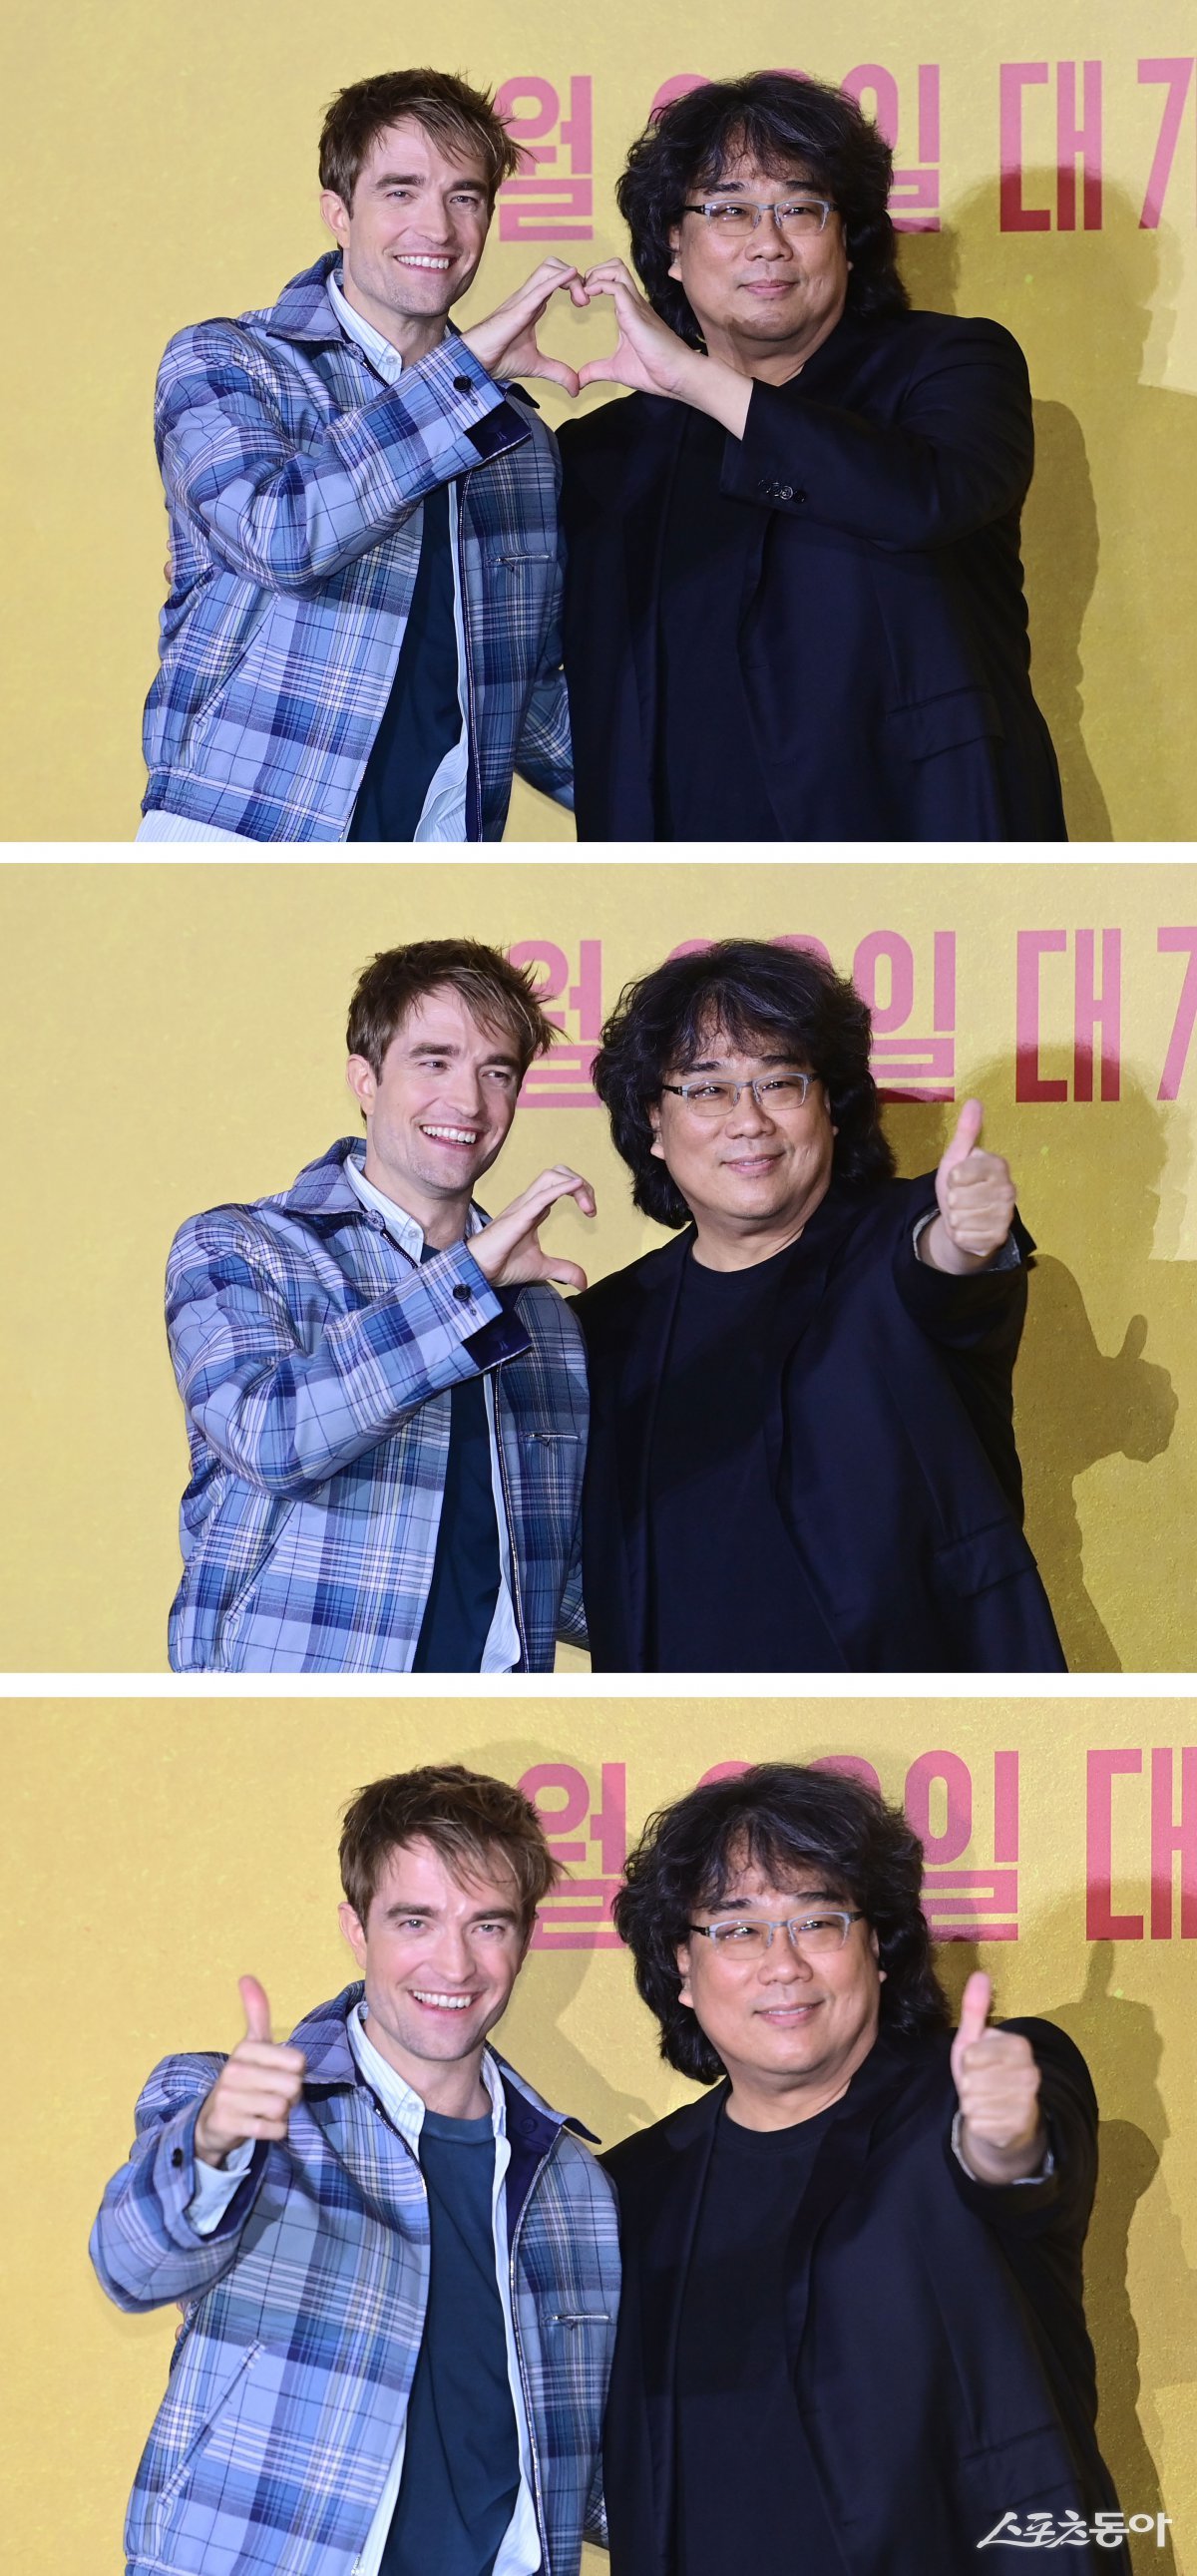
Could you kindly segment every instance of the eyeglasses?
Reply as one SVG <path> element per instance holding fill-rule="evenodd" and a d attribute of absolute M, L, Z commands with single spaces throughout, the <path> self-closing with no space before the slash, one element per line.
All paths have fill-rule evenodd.
<path fill-rule="evenodd" d="M 764 214 L 771 214 L 778 231 L 788 237 L 810 237 L 822 233 L 834 206 L 832 201 L 802 194 L 783 201 L 761 201 L 742 199 L 719 199 L 684 205 L 682 211 L 700 215 L 714 233 L 735 238 L 745 237 L 757 228 Z"/>
<path fill-rule="evenodd" d="M 835 1909 L 783 1920 L 736 1917 L 705 1925 L 691 1924 L 687 1929 L 708 1939 L 716 1952 L 747 1963 L 763 1957 L 770 1949 L 776 1932 L 785 1930 L 794 1951 L 804 1956 L 825 1956 L 843 1949 L 852 1923 L 864 1919 L 862 1912 Z"/>
<path fill-rule="evenodd" d="M 780 1076 L 756 1077 L 740 1083 L 722 1079 L 708 1079 L 682 1084 L 662 1083 L 662 1090 L 680 1098 L 690 1113 L 704 1119 L 717 1120 L 731 1113 L 737 1105 L 743 1091 L 750 1091 L 759 1109 L 770 1113 L 795 1109 L 804 1104 L 815 1077 L 804 1072 Z"/>

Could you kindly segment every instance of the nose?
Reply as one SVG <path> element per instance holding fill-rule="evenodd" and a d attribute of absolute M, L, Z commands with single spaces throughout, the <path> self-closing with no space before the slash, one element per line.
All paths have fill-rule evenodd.
<path fill-rule="evenodd" d="M 773 1122 L 757 1101 L 755 1093 L 748 1087 L 741 1091 L 739 1099 L 727 1122 L 727 1132 L 734 1137 L 763 1134 L 772 1130 Z"/>
<path fill-rule="evenodd" d="M 473 1981 L 475 1964 L 465 1927 L 448 1924 L 441 1926 L 435 1946 L 435 1971 L 444 1978 L 446 1985 L 459 1988 L 469 1986 Z"/>
<path fill-rule="evenodd" d="M 812 1965 L 795 1947 L 788 1934 L 779 1927 L 762 1964 L 761 1973 L 764 1983 L 808 1982 L 813 1974 Z"/>
<path fill-rule="evenodd" d="M 752 256 L 775 259 L 792 257 L 792 244 L 783 232 L 775 214 L 771 211 L 767 214 L 762 214 L 750 237 L 749 249 Z"/>

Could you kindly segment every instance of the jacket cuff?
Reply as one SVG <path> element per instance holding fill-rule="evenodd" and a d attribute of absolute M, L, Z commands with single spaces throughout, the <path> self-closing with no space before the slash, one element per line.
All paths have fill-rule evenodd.
<path fill-rule="evenodd" d="M 166 2235 L 171 2244 L 190 2252 L 202 2244 L 212 2244 L 238 2232 L 260 2185 L 266 2162 L 265 2142 L 256 2142 L 251 2162 L 215 2226 L 200 2235 L 186 2213 L 196 2194 L 195 2126 L 202 2103 L 196 2101 L 179 2113 L 161 2130 L 154 2153 L 153 2184 Z"/>
<path fill-rule="evenodd" d="M 428 461 L 433 481 L 442 482 L 529 438 L 530 428 L 506 400 L 502 390 L 460 338 L 450 336 L 375 398 L 360 417 L 383 447 L 400 447 L 410 467 L 414 435 Z"/>

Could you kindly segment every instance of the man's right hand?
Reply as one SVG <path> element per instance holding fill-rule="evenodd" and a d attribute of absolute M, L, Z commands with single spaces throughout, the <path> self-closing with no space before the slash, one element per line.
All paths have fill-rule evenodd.
<path fill-rule="evenodd" d="M 543 1280 L 578 1290 L 586 1289 L 586 1274 L 577 1264 L 543 1252 L 537 1230 L 558 1199 L 571 1194 L 583 1214 L 592 1219 L 597 1209 L 591 1184 L 566 1166 L 558 1165 L 547 1170 L 484 1230 L 469 1239 L 469 1251 L 495 1288 Z"/>
<path fill-rule="evenodd" d="M 231 2151 L 247 2141 L 261 2139 L 286 2140 L 289 2112 L 301 2098 L 306 2067 L 305 2053 L 293 2047 L 272 2044 L 269 2000 L 259 1982 L 250 1975 L 238 1980 L 247 2029 L 200 2108 L 195 2127 L 195 2152 L 202 2162 L 219 2168 Z"/>
<path fill-rule="evenodd" d="M 567 290 L 574 305 L 585 308 L 587 296 L 577 269 L 555 257 L 548 257 L 493 314 L 463 330 L 461 338 L 492 376 L 504 377 L 544 376 L 575 397 L 580 386 L 577 372 L 564 361 L 553 358 L 538 347 L 537 327 L 556 292 Z"/>

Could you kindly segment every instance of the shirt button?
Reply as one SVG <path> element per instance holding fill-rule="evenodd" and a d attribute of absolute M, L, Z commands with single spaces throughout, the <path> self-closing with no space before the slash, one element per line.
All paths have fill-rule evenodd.
<path fill-rule="evenodd" d="M 454 390 L 464 393 L 474 390 L 473 380 L 467 375 L 457 375 L 452 381 Z"/>

